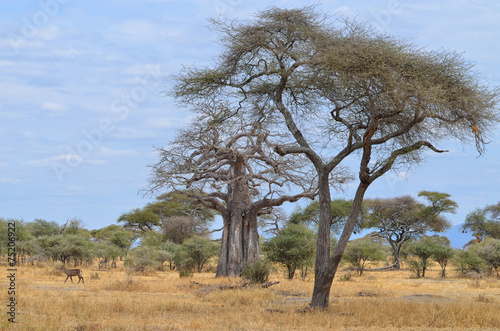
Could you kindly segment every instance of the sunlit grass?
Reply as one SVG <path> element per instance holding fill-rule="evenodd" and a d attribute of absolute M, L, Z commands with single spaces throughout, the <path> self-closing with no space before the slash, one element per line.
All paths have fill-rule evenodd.
<path fill-rule="evenodd" d="M 261 330 L 423 329 L 497 329 L 500 325 L 500 279 L 488 278 L 477 281 L 463 278 L 440 279 L 438 270 L 433 271 L 424 279 L 411 279 L 408 271 L 367 272 L 363 277 L 352 277 L 352 281 L 340 281 L 342 271 L 335 280 L 331 292 L 331 303 L 328 310 L 302 313 L 296 311 L 307 306 L 313 289 L 313 274 L 305 280 L 298 279 L 288 280 L 278 273 L 271 274 L 271 280 L 280 280 L 279 284 L 266 289 L 255 286 L 233 290 L 221 290 L 215 286 L 204 286 L 199 284 L 238 284 L 242 282 L 239 278 L 219 279 L 208 273 L 196 274 L 191 278 L 180 278 L 176 272 L 151 272 L 147 274 L 134 274 L 121 268 L 99 273 L 99 279 L 91 279 L 92 269 L 83 269 L 86 284 L 64 283 L 65 275 L 49 266 L 42 268 L 20 266 L 16 280 L 18 304 L 15 327 L 8 322 L 5 316 L 0 322 L 0 329 L 27 330 Z M 5 303 L 8 298 L 6 280 L 1 280 L 3 290 L 0 296 Z"/>

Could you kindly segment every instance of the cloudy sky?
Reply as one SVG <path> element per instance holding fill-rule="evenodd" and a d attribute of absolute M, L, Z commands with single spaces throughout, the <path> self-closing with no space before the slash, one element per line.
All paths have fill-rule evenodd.
<path fill-rule="evenodd" d="M 199 0 L 106 0 L 96 1 L 50 0 L 30 1 L 0 0 L 0 217 L 31 221 L 36 218 L 62 223 L 69 217 L 79 217 L 90 230 L 115 223 L 120 214 L 143 206 L 151 200 L 137 193 L 146 185 L 149 172 L 147 165 L 158 160 L 153 147 L 167 144 L 179 128 L 189 122 L 189 115 L 185 110 L 176 108 L 174 101 L 162 94 L 169 83 L 165 77 L 179 72 L 183 65 L 207 66 L 219 52 L 216 33 L 207 29 L 207 18 L 221 15 L 242 19 L 251 18 L 254 13 L 269 6 L 296 7 L 312 3 L 299 1 Z M 350 1 L 324 1 L 318 5 L 318 9 L 331 14 L 341 14 L 371 23 L 378 30 L 409 39 L 429 49 L 456 50 L 475 63 L 475 68 L 492 85 L 500 86 L 500 2 L 491 0 L 417 1 L 396 0 Z M 444 142 L 439 148 L 451 150 L 446 155 L 429 155 L 425 163 L 408 172 L 390 173 L 373 185 L 366 197 L 393 197 L 428 190 L 448 192 L 460 207 L 457 213 L 449 217 L 453 224 L 460 224 L 471 210 L 500 201 L 500 129 L 496 129 L 496 138 L 489 145 L 485 156 L 478 158 L 473 148 L 456 142 Z M 353 191 L 349 189 L 343 198 L 351 198 Z"/>

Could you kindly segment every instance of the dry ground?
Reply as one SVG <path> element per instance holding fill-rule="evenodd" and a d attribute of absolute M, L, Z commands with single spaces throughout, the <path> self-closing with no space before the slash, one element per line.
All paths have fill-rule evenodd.
<path fill-rule="evenodd" d="M 307 306 L 312 292 L 313 278 L 287 280 L 277 273 L 271 275 L 271 281 L 280 280 L 279 284 L 266 289 L 255 287 L 233 290 L 222 290 L 192 283 L 213 284 L 239 284 L 241 279 L 215 279 L 212 273 L 196 274 L 191 278 L 180 278 L 176 272 L 154 272 L 144 275 L 131 275 L 122 269 L 99 273 L 99 279 L 91 279 L 92 270 L 84 268 L 85 285 L 64 283 L 65 274 L 50 267 L 20 267 L 18 269 L 16 282 L 18 303 L 15 326 L 7 321 L 5 303 L 0 326 L 2 330 L 230 330 L 371 330 L 386 329 L 409 330 L 470 330 L 483 329 L 500 330 L 500 280 L 493 278 L 478 280 L 452 278 L 441 280 L 436 269 L 426 279 L 411 279 L 408 271 L 371 272 L 361 277 L 353 277 L 351 281 L 340 281 L 342 274 L 338 275 L 332 288 L 330 308 L 326 311 L 299 313 L 295 311 Z M 2 275 L 0 285 L 2 302 L 8 303 L 7 278 Z"/>

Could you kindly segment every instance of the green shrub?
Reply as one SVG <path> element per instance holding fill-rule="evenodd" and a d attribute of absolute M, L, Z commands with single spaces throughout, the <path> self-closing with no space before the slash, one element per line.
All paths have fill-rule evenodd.
<path fill-rule="evenodd" d="M 246 263 L 243 268 L 242 275 L 252 283 L 264 283 L 268 281 L 269 275 L 271 271 L 272 267 L 269 261 L 265 259 L 256 259 Z"/>

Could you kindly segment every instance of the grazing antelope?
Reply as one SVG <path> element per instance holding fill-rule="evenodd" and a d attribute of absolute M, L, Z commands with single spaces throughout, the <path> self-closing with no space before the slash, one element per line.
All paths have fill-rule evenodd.
<path fill-rule="evenodd" d="M 83 272 L 79 269 L 66 269 L 66 267 L 64 266 L 62 266 L 61 270 L 67 274 L 67 277 L 64 283 L 66 283 L 66 282 L 69 277 L 71 281 L 73 284 L 72 277 L 73 276 L 78 276 L 79 280 L 79 282 L 78 282 L 79 284 L 81 280 L 82 281 L 84 285 L 84 279 L 82 273 Z"/>

